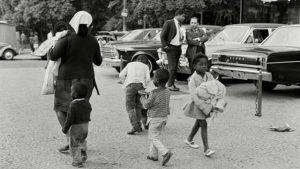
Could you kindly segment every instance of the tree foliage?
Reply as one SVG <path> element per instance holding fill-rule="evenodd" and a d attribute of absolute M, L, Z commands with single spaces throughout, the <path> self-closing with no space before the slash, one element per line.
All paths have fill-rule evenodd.
<path fill-rule="evenodd" d="M 69 1 L 70 0 L 11 0 L 13 1 L 7 0 L 0 0 L 1 5 L 3 10 L 5 14 L 2 18 L 16 25 L 19 31 L 24 31 L 28 35 L 30 31 L 38 32 L 39 36 L 43 39 L 46 33 L 50 31 L 57 22 L 62 21 L 69 21 L 75 11 L 75 9 Z"/>

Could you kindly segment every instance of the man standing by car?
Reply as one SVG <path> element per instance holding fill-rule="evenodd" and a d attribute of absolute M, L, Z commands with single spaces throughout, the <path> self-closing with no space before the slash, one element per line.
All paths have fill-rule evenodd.
<path fill-rule="evenodd" d="M 181 46 L 183 38 L 183 35 L 180 29 L 180 24 L 184 21 L 185 17 L 184 11 L 182 10 L 177 10 L 175 13 L 175 17 L 172 19 L 165 22 L 162 29 L 161 36 L 162 50 L 166 51 L 168 62 L 168 67 L 170 76 L 167 85 L 170 91 L 179 91 L 179 88 L 176 87 L 174 81 L 175 81 L 176 73 L 180 56 L 182 51 L 181 50 Z"/>
<path fill-rule="evenodd" d="M 192 17 L 190 21 L 191 29 L 187 30 L 186 35 L 187 42 L 188 46 L 186 53 L 186 57 L 188 58 L 190 70 L 191 70 L 191 75 L 193 72 L 192 63 L 193 57 L 194 59 L 195 54 L 200 52 L 204 54 L 205 54 L 205 47 L 204 43 L 209 39 L 204 31 L 204 30 L 198 27 L 198 20 L 196 17 Z"/>

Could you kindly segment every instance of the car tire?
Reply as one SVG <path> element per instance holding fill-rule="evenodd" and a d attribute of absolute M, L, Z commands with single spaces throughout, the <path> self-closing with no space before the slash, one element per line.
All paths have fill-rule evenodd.
<path fill-rule="evenodd" d="M 153 60 L 152 58 L 148 57 L 147 58 L 147 64 L 149 68 L 151 76 L 153 75 L 153 72 L 156 66 L 156 64 Z M 135 61 L 139 56 L 140 55 L 136 56 L 134 60 L 132 61 Z"/>
<path fill-rule="evenodd" d="M 262 84 L 262 90 L 265 91 L 272 91 L 277 85 L 277 83 L 270 82 L 266 81 L 263 81 Z M 255 87 L 256 86 L 258 82 L 256 79 L 254 82 Z"/>
<path fill-rule="evenodd" d="M 3 52 L 2 57 L 4 60 L 13 60 L 14 56 L 16 55 L 14 51 L 10 49 L 7 49 Z"/>

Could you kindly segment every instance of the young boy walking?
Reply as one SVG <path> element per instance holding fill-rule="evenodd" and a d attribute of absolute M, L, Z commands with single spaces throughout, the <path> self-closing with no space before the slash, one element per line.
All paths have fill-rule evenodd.
<path fill-rule="evenodd" d="M 70 104 L 69 109 L 67 114 L 67 118 L 64 127 L 62 128 L 62 132 L 66 134 L 68 131 L 70 135 L 70 146 L 69 144 L 71 154 L 73 159 L 72 165 L 77 168 L 83 167 L 83 162 L 87 161 L 86 144 L 86 140 L 88 133 L 88 124 L 90 120 L 90 114 L 92 110 L 91 106 L 88 100 L 85 99 L 86 96 L 88 91 L 87 87 L 84 84 L 80 83 L 76 83 L 71 86 L 71 95 L 73 99 L 73 100 Z"/>
<path fill-rule="evenodd" d="M 150 81 L 150 74 L 149 67 L 145 64 L 147 64 L 147 57 L 144 55 L 140 55 L 137 59 L 136 61 L 128 63 L 126 67 L 120 72 L 119 77 L 122 82 L 124 82 L 124 86 L 126 87 L 126 110 L 127 110 L 132 128 L 131 130 L 126 133 L 133 136 L 134 134 L 142 131 L 141 124 L 141 119 L 142 121 L 145 129 L 148 129 L 147 125 L 146 127 L 147 118 L 142 115 L 142 106 L 140 102 L 140 96 L 138 93 L 139 90 L 144 90 Z"/>
<path fill-rule="evenodd" d="M 159 69 L 155 71 L 153 84 L 158 88 L 151 91 L 149 97 L 143 94 L 140 100 L 144 107 L 148 109 L 147 116 L 148 114 L 148 120 L 147 124 L 149 124 L 149 129 L 148 136 L 150 140 L 150 152 L 146 159 L 154 161 L 158 161 L 158 151 L 160 151 L 163 157 L 162 164 L 164 167 L 168 161 L 169 161 L 173 154 L 169 149 L 165 147 L 163 143 L 160 140 L 160 136 L 167 122 L 167 117 L 170 113 L 169 105 L 170 101 L 170 94 L 169 90 L 165 87 L 167 82 L 169 78 L 169 74 L 168 70 L 164 69 Z"/>

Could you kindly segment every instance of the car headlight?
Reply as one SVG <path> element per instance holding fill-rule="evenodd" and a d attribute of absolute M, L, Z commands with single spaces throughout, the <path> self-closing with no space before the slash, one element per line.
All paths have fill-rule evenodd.
<path fill-rule="evenodd" d="M 212 63 L 220 62 L 219 61 L 219 59 L 221 55 L 219 54 L 221 53 L 213 53 L 212 56 Z"/>

